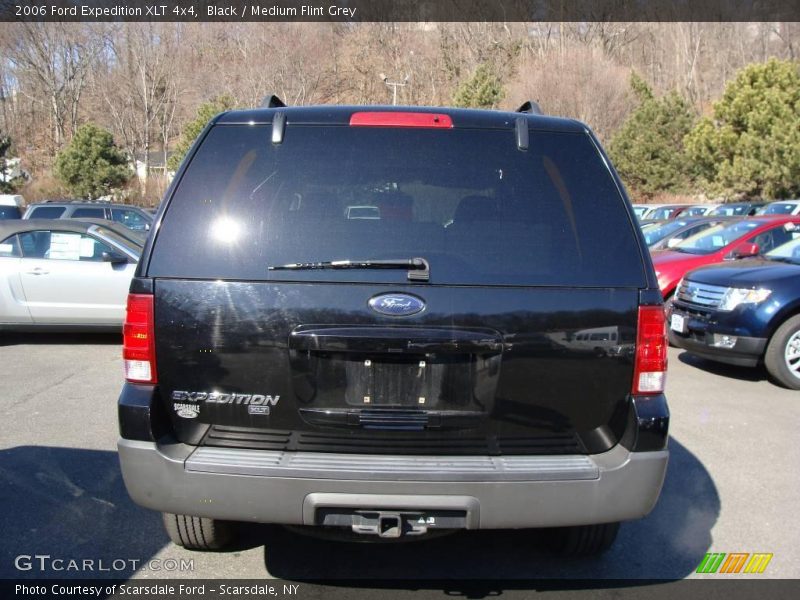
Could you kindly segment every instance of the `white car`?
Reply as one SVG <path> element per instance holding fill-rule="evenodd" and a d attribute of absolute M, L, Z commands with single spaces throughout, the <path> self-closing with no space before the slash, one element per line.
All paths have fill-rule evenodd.
<path fill-rule="evenodd" d="M 0 194 L 0 220 L 9 220 L 21 218 L 22 212 L 22 208 L 24 205 L 24 199 L 21 195 L 5 194 Z"/>
<path fill-rule="evenodd" d="M 758 211 L 758 214 L 763 215 L 777 214 L 784 215 L 796 215 L 800 214 L 800 200 L 787 200 L 785 201 L 778 201 L 770 203 Z"/>
<path fill-rule="evenodd" d="M 128 291 L 142 248 L 129 238 L 124 238 L 108 228 L 95 224 L 72 220 L 20 220 L 0 221 L 0 329 L 41 329 L 120 330 L 124 318 Z"/>

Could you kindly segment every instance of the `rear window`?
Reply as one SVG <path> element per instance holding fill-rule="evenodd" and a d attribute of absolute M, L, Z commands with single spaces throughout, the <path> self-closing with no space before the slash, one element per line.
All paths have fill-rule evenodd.
<path fill-rule="evenodd" d="M 43 207 L 37 207 L 33 209 L 29 217 L 33 219 L 34 218 L 55 219 L 60 218 L 65 211 L 65 207 L 49 206 L 45 206 Z"/>
<path fill-rule="evenodd" d="M 405 283 L 405 270 L 349 270 L 267 271 L 268 266 L 322 261 L 427 258 L 433 284 L 613 286 L 644 286 L 642 261 L 631 219 L 606 165 L 587 134 L 531 131 L 529 151 L 518 151 L 513 130 L 424 129 L 288 126 L 283 144 L 273 146 L 270 126 L 215 126 L 204 141 L 174 193 L 156 239 L 148 272 L 150 276 L 226 279 Z"/>
<path fill-rule="evenodd" d="M 74 218 L 94 218 L 105 219 L 105 212 L 103 208 L 77 208 L 73 211 L 72 216 Z"/>

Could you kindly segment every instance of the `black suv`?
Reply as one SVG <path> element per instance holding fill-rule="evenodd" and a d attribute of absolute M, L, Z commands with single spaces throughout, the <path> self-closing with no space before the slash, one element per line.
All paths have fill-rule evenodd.
<path fill-rule="evenodd" d="M 614 541 L 619 522 L 647 515 L 659 496 L 667 464 L 668 408 L 663 394 L 667 346 L 661 296 L 648 253 L 621 184 L 593 134 L 580 122 L 524 112 L 385 107 L 284 107 L 226 112 L 213 119 L 187 156 L 159 210 L 131 287 L 124 333 L 125 384 L 119 400 L 120 458 L 126 486 L 135 503 L 162 512 L 172 541 L 189 548 L 210 549 L 225 545 L 236 521 L 312 526 L 313 530 L 392 539 L 435 531 L 486 528 L 557 528 L 560 549 L 573 553 L 600 552 Z"/>

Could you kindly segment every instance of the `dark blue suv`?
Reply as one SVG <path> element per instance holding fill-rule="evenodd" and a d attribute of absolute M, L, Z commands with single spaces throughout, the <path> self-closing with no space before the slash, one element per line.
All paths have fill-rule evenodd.
<path fill-rule="evenodd" d="M 771 376 L 787 388 L 800 389 L 800 229 L 792 232 L 794 239 L 755 259 L 723 263 L 691 271 L 678 285 L 669 319 L 670 342 L 704 358 L 740 366 L 755 366 L 763 361 Z"/>

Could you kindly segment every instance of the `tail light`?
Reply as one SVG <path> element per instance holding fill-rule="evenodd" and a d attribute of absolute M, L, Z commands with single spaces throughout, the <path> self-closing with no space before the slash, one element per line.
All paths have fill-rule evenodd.
<path fill-rule="evenodd" d="M 668 344 L 666 334 L 666 323 L 664 311 L 661 306 L 640 306 L 638 317 L 638 329 L 632 394 L 658 394 L 664 391 L 667 366 L 667 352 Z"/>
<path fill-rule="evenodd" d="M 142 383 L 157 383 L 157 376 L 155 366 L 154 323 L 153 296 L 146 294 L 128 294 L 126 318 L 123 327 L 123 356 L 126 381 Z"/>

